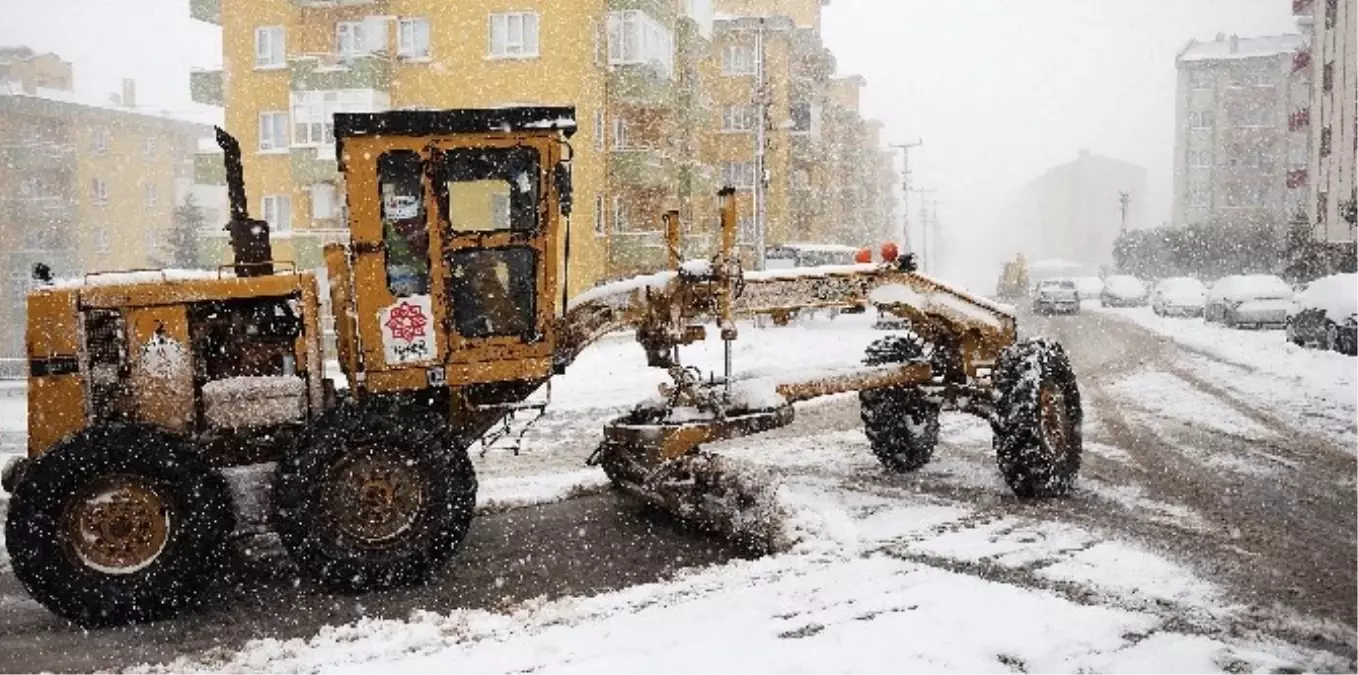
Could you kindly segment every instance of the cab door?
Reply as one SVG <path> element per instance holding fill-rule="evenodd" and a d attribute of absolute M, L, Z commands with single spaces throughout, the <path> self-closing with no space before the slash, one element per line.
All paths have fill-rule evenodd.
<path fill-rule="evenodd" d="M 551 365 L 554 300 L 556 197 L 549 181 L 549 168 L 555 166 L 555 144 L 542 137 L 476 137 L 474 144 L 440 143 L 430 156 L 432 187 L 437 206 L 441 269 L 441 304 L 450 381 L 485 382 L 546 375 Z"/>

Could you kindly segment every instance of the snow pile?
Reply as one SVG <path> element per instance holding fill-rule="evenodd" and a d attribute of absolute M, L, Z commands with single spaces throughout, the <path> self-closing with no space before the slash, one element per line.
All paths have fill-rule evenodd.
<path fill-rule="evenodd" d="M 879 305 L 899 304 L 922 308 L 926 303 L 926 297 L 907 286 L 899 284 L 887 284 L 872 290 L 869 295 L 869 300 L 873 303 Z"/>
<path fill-rule="evenodd" d="M 1323 311 L 1327 319 L 1341 323 L 1358 315 L 1358 274 L 1348 273 L 1328 276 L 1312 282 L 1297 298 L 1290 314 L 1294 315 L 1301 310 L 1310 309 L 1318 309 Z"/>
<path fill-rule="evenodd" d="M 692 259 L 682 262 L 680 269 L 682 273 L 689 276 L 704 277 L 711 276 L 713 267 L 710 260 L 702 259 Z"/>

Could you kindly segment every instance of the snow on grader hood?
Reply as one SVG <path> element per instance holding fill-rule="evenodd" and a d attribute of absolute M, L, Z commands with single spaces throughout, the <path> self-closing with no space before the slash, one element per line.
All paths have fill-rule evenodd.
<path fill-rule="evenodd" d="M 30 296 L 30 456 L 4 472 L 12 495 L 6 540 L 16 574 L 35 598 L 56 613 L 87 626 L 161 619 L 198 606 L 237 537 L 271 528 L 303 575 L 333 590 L 358 591 L 421 583 L 447 564 L 472 525 L 477 485 L 467 448 L 519 414 L 541 415 L 547 403 L 532 397 L 596 338 L 632 328 L 651 366 L 667 369 L 673 384 L 608 425 L 589 463 L 600 465 L 619 488 L 757 551 L 778 551 L 793 544 L 774 474 L 701 450 L 702 445 L 788 425 L 800 400 L 856 390 L 873 452 L 890 472 L 916 470 L 932 457 L 942 409 L 983 415 L 993 424 L 999 469 L 1022 497 L 1055 497 L 1069 491 L 1079 467 L 1081 410 L 1073 373 L 1059 345 L 1044 341 L 1018 342 L 1013 311 L 918 273 L 910 255 L 878 264 L 745 273 L 735 246 L 738 218 L 734 189 L 719 191 L 721 244 L 710 260 L 680 261 L 678 212 L 664 213 L 669 269 L 564 297 L 570 273 L 572 107 L 336 114 L 337 161 L 348 188 L 350 242 L 323 248 L 339 363 L 348 386 L 341 391 L 322 373 L 317 280 L 272 259 L 267 223 L 249 217 L 237 143 L 223 131 L 235 261 L 220 272 L 136 274 L 40 288 Z M 862 366 L 792 378 L 734 379 L 731 344 L 741 336 L 740 319 L 763 315 L 782 325 L 803 309 L 871 307 L 908 324 L 871 345 Z M 680 347 L 704 338 L 713 323 L 726 346 L 725 373 L 709 378 L 679 362 Z M 243 492 L 239 472 L 258 471 L 267 498 Z M 264 515 L 248 513 L 245 504 L 269 504 Z"/>

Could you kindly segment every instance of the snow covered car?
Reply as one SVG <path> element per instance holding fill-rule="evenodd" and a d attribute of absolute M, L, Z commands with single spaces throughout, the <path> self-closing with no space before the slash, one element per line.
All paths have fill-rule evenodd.
<path fill-rule="evenodd" d="M 1305 290 L 1296 296 L 1287 314 L 1285 327 L 1287 341 L 1306 346 L 1314 345 L 1325 349 L 1358 356 L 1358 274 L 1348 273 L 1328 276 L 1317 280 L 1308 285 Z"/>
<path fill-rule="evenodd" d="M 1188 316 L 1193 317 L 1202 316 L 1207 289 L 1199 280 L 1189 277 L 1170 277 L 1156 283 L 1152 292 L 1150 303 L 1155 314 L 1161 316 Z"/>
<path fill-rule="evenodd" d="M 1220 322 L 1232 327 L 1244 325 L 1284 327 L 1293 295 L 1292 287 L 1276 275 L 1260 274 L 1227 276 L 1216 282 L 1208 292 L 1204 306 L 1204 319 L 1208 322 Z"/>
<path fill-rule="evenodd" d="M 1091 300 L 1096 300 L 1100 297 L 1104 287 L 1104 281 L 1100 278 L 1096 276 L 1081 276 L 1072 279 L 1076 286 L 1080 301 Z"/>
<path fill-rule="evenodd" d="M 1052 279 L 1040 282 L 1034 290 L 1032 300 L 1032 309 L 1035 314 L 1069 313 L 1078 313 L 1080 309 L 1078 290 L 1074 281 L 1067 279 Z"/>
<path fill-rule="evenodd" d="M 1145 306 L 1148 292 L 1144 284 L 1134 276 L 1126 275 L 1113 275 L 1106 278 L 1100 296 L 1101 304 L 1106 307 L 1128 307 Z"/>

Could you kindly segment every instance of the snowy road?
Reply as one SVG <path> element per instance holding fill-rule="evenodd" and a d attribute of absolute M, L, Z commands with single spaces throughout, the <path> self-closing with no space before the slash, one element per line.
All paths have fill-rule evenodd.
<path fill-rule="evenodd" d="M 653 390 L 662 375 L 642 372 L 640 348 L 621 340 L 592 347 L 555 387 L 556 408 L 527 434 L 523 456 L 495 449 L 478 461 L 486 509 L 459 557 L 433 587 L 353 598 L 329 596 L 295 585 L 285 573 L 250 572 L 215 611 L 153 626 L 86 633 L 69 628 L 27 599 L 11 575 L 0 573 L 0 670 L 74 671 L 170 661 L 169 670 L 370 671 L 527 670 L 1092 670 L 1352 670 L 1355 666 L 1356 533 L 1354 440 L 1353 359 L 1280 347 L 1276 364 L 1267 349 L 1243 349 L 1242 343 L 1282 338 L 1276 333 L 1202 335 L 1200 323 L 1158 324 L 1133 311 L 1022 321 L 1024 333 L 1057 336 L 1073 357 L 1086 404 L 1086 457 L 1078 492 L 1069 499 L 1030 504 L 1013 499 L 995 470 L 987 424 L 964 416 L 947 416 L 936 460 L 913 476 L 882 474 L 860 431 L 856 398 L 844 395 L 801 406 L 794 426 L 711 448 L 770 465 L 781 472 L 807 541 L 792 553 L 750 562 L 598 490 L 599 472 L 580 469 L 604 419 Z M 876 336 L 859 318 L 846 317 L 805 327 L 744 333 L 736 363 L 750 375 L 850 364 Z M 684 356 L 691 363 L 715 365 L 718 351 L 706 345 Z M 503 510 L 572 493 L 582 494 L 558 503 Z"/>

